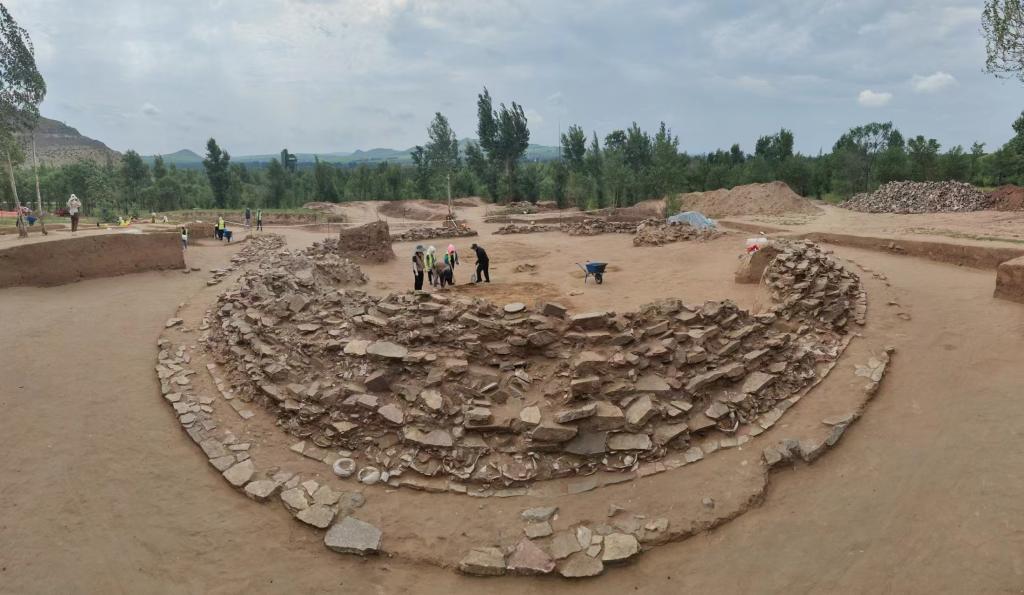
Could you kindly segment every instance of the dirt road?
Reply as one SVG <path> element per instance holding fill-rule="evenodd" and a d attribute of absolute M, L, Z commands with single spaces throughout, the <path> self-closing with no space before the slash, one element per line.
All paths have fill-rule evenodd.
<path fill-rule="evenodd" d="M 1024 453 L 1017 447 L 1024 404 L 1019 392 L 1024 383 L 1024 307 L 991 299 L 992 273 L 902 257 L 840 248 L 836 251 L 887 275 L 902 309 L 912 316 L 900 329 L 898 358 L 880 395 L 836 449 L 813 465 L 775 475 L 765 504 L 710 534 L 654 549 L 628 568 L 614 569 L 596 581 L 571 583 L 558 579 L 467 579 L 447 570 L 382 559 L 363 561 L 334 554 L 279 507 L 255 506 L 227 487 L 215 471 L 204 464 L 159 398 L 153 371 L 156 337 L 177 305 L 206 290 L 203 274 L 151 273 L 82 282 L 58 288 L 0 289 L 0 352 L 6 355 L 0 402 L 4 449 L 0 461 L 0 498 L 7 507 L 0 519 L 0 593 L 272 592 L 595 592 L 1005 592 L 1024 585 Z M 188 258 L 205 269 L 222 264 L 237 247 L 195 249 Z M 639 278 L 663 263 L 635 261 Z M 391 275 L 398 284 L 406 265 L 402 258 Z M 514 238 L 551 249 L 542 238 Z M 631 302 L 650 292 L 632 288 Z"/>

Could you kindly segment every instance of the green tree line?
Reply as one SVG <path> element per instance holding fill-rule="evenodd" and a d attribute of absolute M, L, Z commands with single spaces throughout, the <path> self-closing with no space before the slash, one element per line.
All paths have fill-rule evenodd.
<path fill-rule="evenodd" d="M 157 157 L 150 167 L 136 151 L 128 150 L 118 162 L 101 165 L 89 162 L 39 167 L 40 189 L 47 201 L 63 200 L 73 192 L 85 202 L 91 213 L 104 217 L 194 208 L 292 208 L 314 201 L 433 199 L 479 195 L 497 202 L 552 200 L 563 206 L 577 206 L 585 209 L 629 206 L 643 200 L 692 191 L 704 191 L 757 182 L 784 181 L 800 195 L 848 197 L 894 180 L 963 180 L 982 186 L 1024 182 L 1024 113 L 1012 124 L 1013 138 L 997 150 L 987 153 L 982 143 L 943 148 L 937 140 L 920 135 L 907 138 L 890 122 L 874 122 L 851 128 L 836 140 L 830 151 L 807 156 L 794 150 L 794 134 L 786 129 L 759 137 L 750 154 L 738 144 L 708 153 L 692 154 L 679 150 L 679 137 L 663 122 L 652 134 L 635 124 L 611 131 L 602 138 L 573 124 L 560 137 L 560 160 L 529 163 L 522 158 L 531 138 L 524 108 L 515 102 L 496 106 L 487 89 L 477 96 L 477 141 L 460 148 L 455 132 L 444 114 L 436 113 L 426 132 L 426 143 L 413 149 L 411 166 L 388 162 L 347 166 L 319 162 L 297 167 L 290 153 L 261 166 L 232 163 L 230 153 L 209 138 L 202 170 L 177 168 Z M 30 167 L 14 172 L 18 189 L 34 190 L 34 176 Z M 6 189 L 2 197 L 9 203 L 11 190 Z"/>

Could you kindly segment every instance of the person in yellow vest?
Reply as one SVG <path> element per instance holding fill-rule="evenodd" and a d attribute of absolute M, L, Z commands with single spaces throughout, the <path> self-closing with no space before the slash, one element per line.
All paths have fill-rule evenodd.
<path fill-rule="evenodd" d="M 225 228 L 225 223 L 224 219 L 222 215 L 218 216 L 218 221 L 216 225 L 216 236 L 218 240 L 223 240 L 223 231 Z"/>
<path fill-rule="evenodd" d="M 436 248 L 432 245 L 427 248 L 424 260 L 424 262 L 427 273 L 429 285 L 437 287 L 439 279 L 435 279 L 434 270 L 436 263 Z"/>

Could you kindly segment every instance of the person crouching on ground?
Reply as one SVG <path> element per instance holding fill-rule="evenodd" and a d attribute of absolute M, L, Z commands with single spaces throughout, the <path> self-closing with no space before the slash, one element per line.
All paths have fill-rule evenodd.
<path fill-rule="evenodd" d="M 71 194 L 67 204 L 68 211 L 71 219 L 71 231 L 76 232 L 78 228 L 80 214 L 79 214 L 82 204 L 75 194 Z"/>
<path fill-rule="evenodd" d="M 433 278 L 436 286 L 442 288 L 446 285 L 452 285 L 452 268 L 443 260 L 436 260 L 434 265 L 433 274 Z"/>
<path fill-rule="evenodd" d="M 447 251 L 444 257 L 444 262 L 448 265 L 451 270 L 451 278 L 449 283 L 454 286 L 454 269 L 459 263 L 458 254 L 453 244 L 449 244 Z"/>
<path fill-rule="evenodd" d="M 417 245 L 412 259 L 414 278 L 414 290 L 419 291 L 423 289 L 424 273 L 425 266 L 424 257 L 424 249 L 422 245 Z"/>
<path fill-rule="evenodd" d="M 436 249 L 432 244 L 431 246 L 427 247 L 425 254 L 424 261 L 429 285 L 436 287 L 439 283 L 439 279 L 435 278 L 435 265 L 437 264 Z"/>
<path fill-rule="evenodd" d="M 490 282 L 489 273 L 489 258 L 485 250 L 480 246 L 475 243 L 470 246 L 476 254 L 477 260 L 477 266 L 474 283 L 484 280 L 488 283 Z"/>

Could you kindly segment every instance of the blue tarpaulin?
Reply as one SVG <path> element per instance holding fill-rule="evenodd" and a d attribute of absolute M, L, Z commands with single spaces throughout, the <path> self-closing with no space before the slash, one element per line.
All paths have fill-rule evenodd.
<path fill-rule="evenodd" d="M 718 225 L 711 219 L 699 212 L 693 211 L 688 211 L 679 213 L 668 218 L 668 222 L 674 224 L 684 223 L 689 224 L 698 229 L 714 228 Z"/>

